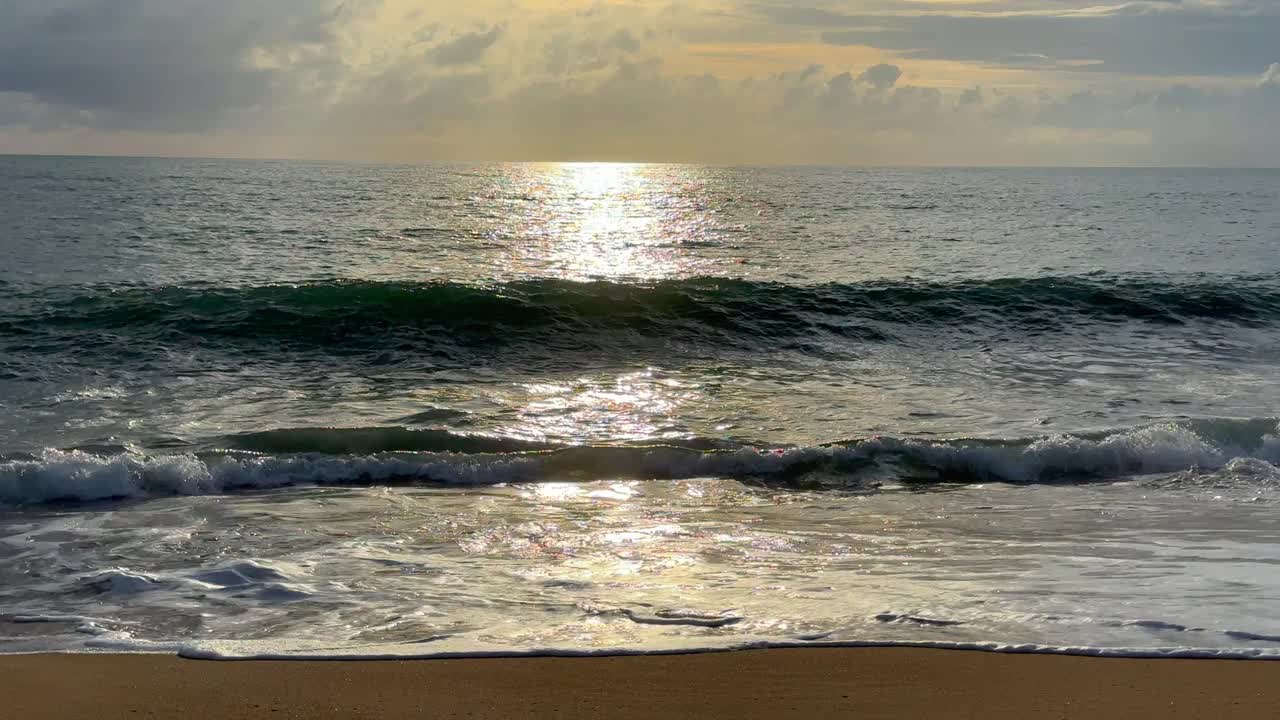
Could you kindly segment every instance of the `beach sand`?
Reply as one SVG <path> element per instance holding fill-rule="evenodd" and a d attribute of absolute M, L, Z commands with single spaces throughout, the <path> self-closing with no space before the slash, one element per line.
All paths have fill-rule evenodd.
<path fill-rule="evenodd" d="M 543 658 L 410 661 L 242 662 L 195 661 L 160 655 L 40 655 L 0 657 L 0 716 L 7 718 L 178 718 L 231 720 L 237 718 L 736 718 L 984 718 L 1280 718 L 1280 662 L 1257 661 L 1108 659 L 895 648 L 771 650 L 695 655 L 600 658 Z"/>

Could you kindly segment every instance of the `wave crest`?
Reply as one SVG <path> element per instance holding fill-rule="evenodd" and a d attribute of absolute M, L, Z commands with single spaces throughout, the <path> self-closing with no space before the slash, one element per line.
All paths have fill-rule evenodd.
<path fill-rule="evenodd" d="M 861 487 L 888 480 L 905 483 L 1003 482 L 1028 483 L 1107 480 L 1152 474 L 1242 468 L 1241 482 L 1270 485 L 1280 480 L 1280 446 L 1274 419 L 1246 421 L 1216 420 L 1158 424 L 1098 435 L 1058 435 L 1026 440 L 935 440 L 877 437 L 825 446 L 778 449 L 741 448 L 711 451 L 672 446 L 574 447 L 528 452 L 391 452 L 372 454 L 243 455 L 222 453 L 151 455 L 135 451 L 101 456 L 83 451 L 48 450 L 38 457 L 0 461 L 0 502 L 11 504 L 74 502 L 170 495 L 194 495 L 306 485 L 353 485 L 421 483 L 468 486 L 555 480 L 634 479 L 683 479 L 703 477 L 728 477 L 776 482 Z"/>
<path fill-rule="evenodd" d="M 0 335 L 29 336 L 36 333 L 127 332 L 165 341 L 222 342 L 266 340 L 350 350 L 371 343 L 384 350 L 402 342 L 423 352 L 517 342 L 623 335 L 759 347 L 762 339 L 808 342 L 826 337 L 867 342 L 891 341 L 914 327 L 1009 325 L 1043 332 L 1085 322 L 1131 320 L 1172 325 L 1196 319 L 1250 323 L 1280 319 L 1280 288 L 1266 278 L 1164 279 L 1155 277 L 1090 275 L 940 282 L 880 281 L 801 286 L 725 278 L 697 278 L 645 283 L 579 282 L 539 279 L 488 286 L 451 283 L 328 282 L 248 287 L 185 286 L 97 292 L 65 301 L 37 303 L 0 321 Z"/>

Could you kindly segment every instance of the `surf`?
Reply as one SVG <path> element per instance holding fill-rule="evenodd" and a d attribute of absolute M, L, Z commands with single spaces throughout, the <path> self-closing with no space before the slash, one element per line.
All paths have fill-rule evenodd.
<path fill-rule="evenodd" d="M 227 438 L 227 449 L 151 453 L 139 448 L 116 453 L 49 449 L 38 455 L 10 457 L 0 462 L 0 502 L 10 505 L 95 502 L 120 499 L 260 491 L 302 486 L 353 486 L 415 484 L 470 487 L 517 483 L 611 479 L 664 480 L 722 477 L 804 488 L 874 490 L 884 485 L 921 486 L 969 483 L 1035 484 L 1111 481 L 1156 474 L 1185 473 L 1193 483 L 1200 473 L 1228 470 L 1228 482 L 1273 486 L 1280 481 L 1280 441 L 1275 418 L 1247 420 L 1212 419 L 1158 423 L 1102 433 L 1061 434 L 1019 439 L 939 439 L 879 436 L 801 447 L 737 446 L 694 440 L 679 444 L 649 443 L 597 446 L 561 446 L 404 428 L 292 430 Z M 246 449 L 270 447 L 271 454 Z"/>

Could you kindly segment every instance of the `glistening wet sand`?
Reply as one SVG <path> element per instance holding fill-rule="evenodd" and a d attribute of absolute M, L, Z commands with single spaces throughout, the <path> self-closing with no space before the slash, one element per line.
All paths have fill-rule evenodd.
<path fill-rule="evenodd" d="M 1258 661 L 1108 659 L 897 648 L 772 650 L 693 655 L 598 658 L 549 658 L 388 661 L 206 662 L 161 655 L 40 655 L 0 657 L 0 687 L 4 687 L 4 718 L 179 718 L 221 720 L 244 718 L 699 718 L 980 718 L 987 720 L 1038 718 L 1280 718 L 1280 662 Z"/>

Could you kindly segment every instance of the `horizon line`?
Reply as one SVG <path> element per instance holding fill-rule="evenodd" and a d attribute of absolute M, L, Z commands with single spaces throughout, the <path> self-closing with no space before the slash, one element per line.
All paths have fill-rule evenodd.
<path fill-rule="evenodd" d="M 1175 163 L 1156 165 L 1118 164 L 1013 164 L 1003 163 L 981 164 L 909 163 L 898 164 L 872 163 L 741 162 L 636 160 L 563 160 L 531 159 L 485 160 L 431 159 L 408 161 L 398 161 L 371 159 L 274 156 L 262 157 L 227 155 L 184 155 L 112 153 L 74 153 L 0 152 L 0 158 L 132 159 L 141 160 L 196 160 L 238 162 L 294 162 L 394 166 L 465 165 L 625 165 L 648 166 L 689 166 L 737 168 L 918 169 L 1118 169 L 1153 170 L 1280 170 L 1280 165 L 1204 165 Z"/>

